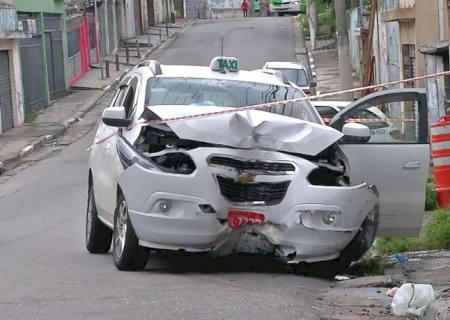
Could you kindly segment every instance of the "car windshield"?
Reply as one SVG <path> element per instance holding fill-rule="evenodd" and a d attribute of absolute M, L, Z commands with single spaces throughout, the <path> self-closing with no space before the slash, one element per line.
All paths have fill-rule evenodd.
<path fill-rule="evenodd" d="M 274 70 L 280 71 L 283 75 L 288 81 L 292 82 L 301 87 L 308 87 L 309 83 L 307 75 L 305 70 L 303 69 L 298 69 L 278 68 L 270 68 Z"/>
<path fill-rule="evenodd" d="M 239 81 L 212 79 L 188 78 L 166 78 L 161 77 L 149 79 L 147 85 L 145 106 L 164 105 L 218 106 L 229 107 L 241 107 L 304 97 L 304 93 L 292 87 Z M 311 104 L 307 100 L 272 108 L 267 111 L 317 123 L 321 123 Z"/>

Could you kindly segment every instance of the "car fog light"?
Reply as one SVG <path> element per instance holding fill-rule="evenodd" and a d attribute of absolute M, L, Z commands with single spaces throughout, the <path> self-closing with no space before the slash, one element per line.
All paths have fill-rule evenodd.
<path fill-rule="evenodd" d="M 337 218 L 335 213 L 329 212 L 324 212 L 322 215 L 322 222 L 326 225 L 332 225 L 336 222 L 336 218 Z"/>
<path fill-rule="evenodd" d="M 171 206 L 171 201 L 166 199 L 162 199 L 164 200 L 160 200 L 158 204 L 159 210 L 162 212 L 166 212 L 170 210 Z"/>

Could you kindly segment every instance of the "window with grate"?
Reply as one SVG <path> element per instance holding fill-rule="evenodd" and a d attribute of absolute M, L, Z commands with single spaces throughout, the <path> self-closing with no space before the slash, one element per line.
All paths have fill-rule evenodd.
<path fill-rule="evenodd" d="M 411 78 L 416 77 L 416 60 L 415 45 L 411 45 L 407 44 L 408 45 L 402 45 L 403 68 L 403 79 L 407 79 Z M 413 82 L 409 82 L 404 85 L 406 88 L 411 87 L 415 87 L 415 83 Z"/>

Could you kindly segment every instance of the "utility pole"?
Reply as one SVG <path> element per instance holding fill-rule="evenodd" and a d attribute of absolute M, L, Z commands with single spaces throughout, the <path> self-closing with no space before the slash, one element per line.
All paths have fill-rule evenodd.
<path fill-rule="evenodd" d="M 318 15 L 317 4 L 317 0 L 308 0 L 307 7 L 310 35 L 311 46 L 312 50 L 316 50 L 316 37 L 318 30 Z"/>
<path fill-rule="evenodd" d="M 339 63 L 340 83 L 340 89 L 343 90 L 353 88 L 352 66 L 350 52 L 349 43 L 347 22 L 346 11 L 346 1 L 340 0 L 334 0 L 335 8 L 337 36 L 338 59 Z M 353 94 L 350 93 L 342 96 L 349 100 L 353 100 Z"/>
<path fill-rule="evenodd" d="M 96 45 L 99 51 L 99 61 L 101 72 L 101 80 L 104 80 L 104 75 L 102 61 L 102 56 L 101 49 L 99 43 L 99 28 L 98 17 L 97 0 L 94 0 L 94 11 L 95 21 L 96 39 Z"/>

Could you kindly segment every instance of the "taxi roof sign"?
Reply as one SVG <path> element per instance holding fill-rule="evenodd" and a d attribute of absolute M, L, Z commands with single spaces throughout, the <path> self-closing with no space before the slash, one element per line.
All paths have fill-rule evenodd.
<path fill-rule="evenodd" d="M 212 71 L 216 71 L 224 73 L 231 72 L 238 72 L 239 70 L 239 61 L 237 58 L 233 57 L 215 57 L 211 62 L 210 67 Z"/>

